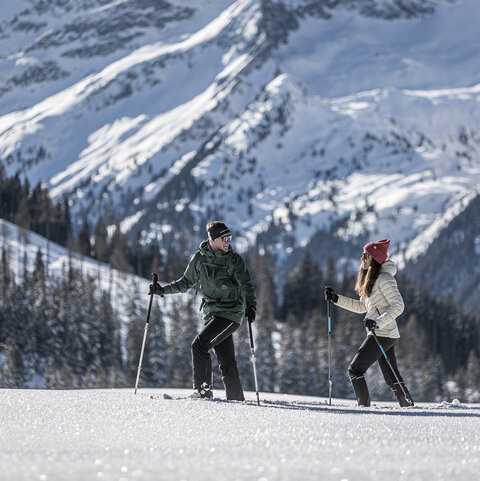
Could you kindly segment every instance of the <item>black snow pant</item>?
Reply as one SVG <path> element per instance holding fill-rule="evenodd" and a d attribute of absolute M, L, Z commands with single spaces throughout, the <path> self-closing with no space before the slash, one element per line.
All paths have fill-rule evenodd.
<path fill-rule="evenodd" d="M 239 328 L 240 324 L 215 315 L 205 326 L 192 342 L 192 364 L 194 389 L 198 389 L 205 383 L 211 386 L 212 382 L 212 364 L 209 350 L 213 348 L 217 358 L 221 372 L 227 399 L 241 401 L 245 399 L 240 379 L 236 360 L 234 343 L 232 334 Z"/>
<path fill-rule="evenodd" d="M 359 406 L 370 406 L 370 399 L 367 385 L 365 380 L 364 375 L 368 368 L 376 361 L 378 361 L 385 381 L 396 395 L 398 390 L 397 381 L 394 374 L 390 368 L 373 335 L 368 335 L 356 353 L 348 368 L 348 373 L 357 398 L 357 402 Z M 398 370 L 394 348 L 399 338 L 377 337 L 384 350 L 400 382 L 405 384 Z"/>

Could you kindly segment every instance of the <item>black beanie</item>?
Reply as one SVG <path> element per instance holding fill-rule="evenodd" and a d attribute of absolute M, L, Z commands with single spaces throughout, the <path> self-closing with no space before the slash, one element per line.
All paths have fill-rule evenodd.
<path fill-rule="evenodd" d="M 212 241 L 220 237 L 231 231 L 229 229 L 223 222 L 218 222 L 217 224 L 216 222 L 208 232 L 208 239 Z"/>

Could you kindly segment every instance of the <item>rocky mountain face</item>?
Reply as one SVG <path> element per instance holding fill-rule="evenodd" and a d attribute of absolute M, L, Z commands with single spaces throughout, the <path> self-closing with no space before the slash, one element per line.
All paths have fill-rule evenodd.
<path fill-rule="evenodd" d="M 275 252 L 281 266 L 292 265 L 307 248 L 323 265 L 329 256 L 355 269 L 359 250 L 371 238 L 390 237 L 396 261 L 423 282 L 421 264 L 428 261 L 428 251 L 462 212 L 475 202 L 480 178 L 479 150 L 480 144 L 478 27 L 479 4 L 474 0 L 236 0 L 201 1 L 168 0 L 22 0 L 14 5 L 0 7 L 0 156 L 10 173 L 18 171 L 33 182 L 46 182 L 55 198 L 67 196 L 75 219 L 88 218 L 93 225 L 101 214 L 133 237 L 139 233 L 145 243 L 158 238 L 164 247 L 187 233 L 198 242 L 203 236 L 203 224 L 214 218 L 224 218 L 234 231 L 237 249 L 256 248 Z M 432 289 L 455 294 L 464 289 L 464 282 L 480 271 L 480 253 L 475 248 L 452 287 L 434 283 Z M 473 246 L 480 234 L 478 225 L 464 232 Z M 440 267 L 431 271 L 431 277 L 440 276 Z"/>

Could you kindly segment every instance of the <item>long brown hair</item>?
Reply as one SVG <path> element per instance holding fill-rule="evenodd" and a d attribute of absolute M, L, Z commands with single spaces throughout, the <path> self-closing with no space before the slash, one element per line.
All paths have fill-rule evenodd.
<path fill-rule="evenodd" d="M 365 298 L 370 297 L 372 293 L 373 287 L 380 273 L 381 268 L 381 264 L 380 264 L 372 258 L 370 266 L 367 270 L 360 268 L 357 277 L 356 284 L 354 289 L 361 297 Z"/>

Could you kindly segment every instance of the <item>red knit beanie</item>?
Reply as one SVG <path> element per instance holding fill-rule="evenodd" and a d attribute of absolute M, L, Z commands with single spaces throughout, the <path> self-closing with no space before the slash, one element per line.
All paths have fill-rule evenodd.
<path fill-rule="evenodd" d="M 374 258 L 379 264 L 383 264 L 387 258 L 387 253 L 390 243 L 390 239 L 383 239 L 378 241 L 369 243 L 364 246 L 364 250 Z"/>

